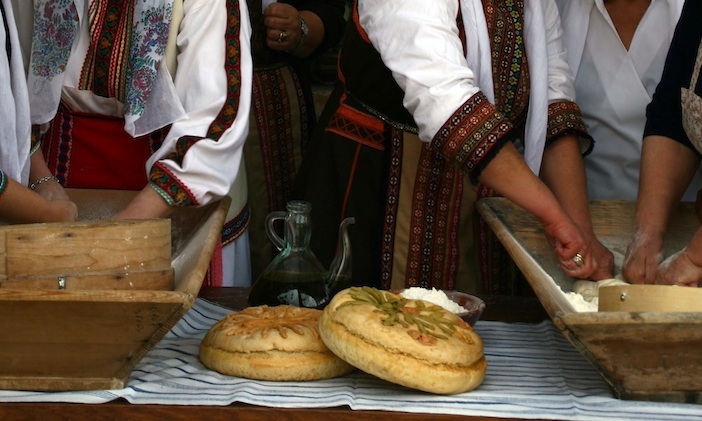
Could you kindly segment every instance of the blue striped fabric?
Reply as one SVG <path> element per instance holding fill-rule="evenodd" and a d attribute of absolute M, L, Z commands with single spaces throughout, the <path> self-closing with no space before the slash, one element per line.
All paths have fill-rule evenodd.
<path fill-rule="evenodd" d="M 353 409 L 425 413 L 569 420 L 662 420 L 702 419 L 702 405 L 616 400 L 600 376 L 563 336 L 551 322 L 536 324 L 514 324 L 480 321 L 475 328 L 484 341 L 488 365 L 485 381 L 478 389 L 468 393 L 450 396 L 439 396 L 407 389 L 359 372 L 335 379 L 312 382 L 277 382 L 256 381 L 221 375 L 202 366 L 197 357 L 200 341 L 212 324 L 225 316 L 228 310 L 198 298 L 192 309 L 142 361 L 132 373 L 128 386 L 122 390 L 53 393 L 8 391 L 0 391 L 0 402 L 65 402 L 98 403 L 107 402 L 121 397 L 134 404 L 205 405 L 227 405 L 234 402 L 273 407 L 296 407 L 315 408 L 347 405 Z"/>

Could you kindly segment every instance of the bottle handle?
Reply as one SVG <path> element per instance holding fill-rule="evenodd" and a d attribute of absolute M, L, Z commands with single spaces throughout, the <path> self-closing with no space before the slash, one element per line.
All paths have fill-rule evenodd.
<path fill-rule="evenodd" d="M 281 237 L 276 234 L 274 225 L 275 221 L 280 220 L 285 220 L 288 212 L 282 211 L 275 211 L 266 216 L 266 231 L 269 238 L 280 252 L 285 246 L 285 241 Z"/>

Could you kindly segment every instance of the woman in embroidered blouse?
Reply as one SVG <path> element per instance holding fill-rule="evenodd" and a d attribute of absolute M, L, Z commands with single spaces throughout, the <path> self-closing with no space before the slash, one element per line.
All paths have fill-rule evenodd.
<path fill-rule="evenodd" d="M 33 191 L 40 185 L 52 181 L 48 179 L 35 180 L 30 188 L 26 188 L 29 178 L 30 132 L 29 107 L 25 74 L 17 30 L 10 0 L 0 0 L 0 13 L 3 17 L 0 21 L 0 79 L 4 85 L 0 88 L 3 93 L 0 97 L 0 126 L 3 134 L 0 149 L 0 221 L 4 223 L 18 223 L 71 221 L 75 219 L 77 212 L 76 205 L 69 200 L 50 200 Z"/>
<path fill-rule="evenodd" d="M 166 217 L 175 207 L 204 205 L 225 197 L 236 182 L 238 196 L 246 197 L 245 181 L 238 177 L 244 140 L 248 129 L 252 68 L 250 48 L 251 31 L 247 10 L 238 0 L 39 0 L 34 2 L 34 36 L 29 66 L 30 104 L 36 139 L 41 139 L 43 153 L 54 176 L 66 187 L 139 190 L 134 199 L 113 217 L 118 219 Z M 241 276 L 248 276 L 248 245 L 244 239 L 232 244 Z"/>
<path fill-rule="evenodd" d="M 343 216 L 355 216 L 357 223 L 350 228 L 354 281 L 393 289 L 413 285 L 451 289 L 455 287 L 458 227 L 463 174 L 473 182 L 481 182 L 534 214 L 541 221 L 565 273 L 574 277 L 598 279 L 611 276 L 613 256 L 594 237 L 589 216 L 581 152 L 591 147 L 573 97 L 572 78 L 564 58 L 557 10 L 553 0 L 533 1 L 444 0 L 429 2 L 418 0 L 358 0 L 342 44 L 339 71 L 345 86 L 329 101 L 324 113 L 326 128 L 324 136 L 316 137 L 300 171 L 301 196 L 313 201 L 313 250 L 326 264 L 334 253 L 337 225 Z M 517 152 L 524 138 L 524 158 Z"/>
<path fill-rule="evenodd" d="M 642 151 L 641 176 L 637 203 L 635 235 L 627 251 L 623 269 L 624 279 L 634 283 L 650 283 L 699 286 L 702 279 L 702 229 L 697 228 L 691 242 L 683 249 L 663 261 L 664 237 L 671 211 L 680 200 L 691 179 L 699 167 L 702 150 L 702 51 L 702 1 L 686 1 L 671 44 L 661 81 L 647 110 L 647 118 Z M 698 209 L 702 199 L 698 193 Z"/>

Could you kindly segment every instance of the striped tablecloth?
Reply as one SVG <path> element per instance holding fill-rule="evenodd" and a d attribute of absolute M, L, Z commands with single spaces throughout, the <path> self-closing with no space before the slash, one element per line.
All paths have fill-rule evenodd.
<path fill-rule="evenodd" d="M 198 405 L 227 405 L 235 402 L 272 407 L 331 407 L 347 405 L 353 409 L 470 415 L 568 420 L 661 420 L 702 419 L 702 405 L 627 401 L 615 399 L 606 384 L 589 364 L 564 338 L 554 325 L 548 321 L 537 324 L 512 324 L 482 321 L 476 325 L 476 330 L 483 339 L 488 366 L 485 382 L 477 389 L 468 393 L 450 396 L 439 396 L 407 389 L 359 372 L 335 379 L 322 381 L 281 383 L 250 380 L 220 375 L 205 368 L 197 358 L 199 343 L 211 325 L 225 316 L 228 310 L 198 298 L 191 310 L 141 362 L 134 371 L 126 388 L 118 390 L 49 393 L 41 392 L 0 391 L 0 402 L 73 402 L 98 404 L 121 398 L 136 404 Z"/>

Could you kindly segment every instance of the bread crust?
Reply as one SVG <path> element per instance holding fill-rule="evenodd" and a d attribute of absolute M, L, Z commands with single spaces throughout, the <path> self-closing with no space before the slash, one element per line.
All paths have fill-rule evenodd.
<path fill-rule="evenodd" d="M 320 310 L 285 306 L 270 307 L 266 306 L 249 307 L 240 312 L 230 314 L 212 326 L 201 343 L 199 351 L 200 360 L 206 367 L 224 374 L 253 379 L 279 381 L 302 381 L 332 378 L 351 372 L 354 368 L 331 352 L 321 339 L 318 332 Z"/>
<path fill-rule="evenodd" d="M 480 385 L 484 379 L 487 363 L 483 353 L 483 344 L 481 339 L 466 322 L 443 308 L 421 300 L 409 300 L 389 292 L 366 287 L 347 289 L 337 294 L 325 310 L 320 320 L 320 335 L 325 344 L 338 356 L 362 370 L 385 380 L 411 388 L 438 394 L 453 394 L 469 391 Z"/>

